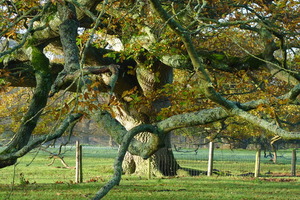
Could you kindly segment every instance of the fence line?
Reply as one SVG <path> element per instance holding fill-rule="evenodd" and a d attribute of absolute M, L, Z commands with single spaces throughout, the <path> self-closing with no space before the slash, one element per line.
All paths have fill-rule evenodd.
<path fill-rule="evenodd" d="M 237 149 L 230 150 L 220 149 L 214 149 L 214 172 L 218 174 L 226 175 L 249 176 L 255 176 L 255 169 L 256 151 L 243 150 Z M 294 176 L 291 172 L 291 166 L 294 165 L 295 170 L 295 174 L 299 176 L 300 170 L 296 170 L 296 165 L 300 164 L 298 159 L 295 159 L 294 164 L 292 164 L 292 150 L 287 150 L 281 149 L 276 153 L 278 154 L 277 163 L 273 163 L 273 160 L 267 155 L 261 157 L 260 167 L 257 169 L 260 169 L 260 174 L 263 176 Z M 185 167 L 192 166 L 198 169 L 207 169 L 208 163 L 208 156 L 209 154 L 208 149 L 199 149 L 197 154 L 187 149 L 181 149 L 180 151 L 174 152 L 175 158 L 178 160 L 179 164 Z"/>
<path fill-rule="evenodd" d="M 47 165 L 53 160 L 49 160 L 49 153 L 45 152 L 39 152 L 37 157 L 35 151 L 18 160 L 19 164 L 15 168 L 16 176 L 22 174 L 22 178 L 26 179 L 31 183 L 35 182 L 39 183 L 68 182 L 73 182 L 75 175 L 75 147 L 66 147 L 63 156 L 64 162 L 71 166 L 67 168 L 58 160 L 50 166 Z M 82 172 L 84 176 L 83 181 L 105 181 L 109 179 L 113 172 L 113 166 L 114 159 L 118 152 L 118 148 L 104 147 L 82 146 L 82 159 L 83 165 Z M 222 149 L 214 149 L 213 173 L 217 175 L 252 176 L 254 176 L 255 158 L 256 151 L 243 150 L 239 149 L 228 150 Z M 296 154 L 297 150 L 281 149 L 278 152 L 277 164 L 274 164 L 270 157 L 261 156 L 260 171 L 261 176 L 300 176 L 300 170 L 295 167 L 300 164 Z M 186 168 L 207 171 L 208 167 L 208 159 L 209 151 L 206 147 L 195 152 L 190 149 L 181 149 L 177 151 L 173 149 L 174 155 L 180 166 Z M 10 184 L 13 178 L 14 166 L 0 169 L 0 184 Z M 33 160 L 35 160 L 29 166 L 25 166 Z M 151 178 L 146 173 L 145 177 Z M 290 166 L 294 162 L 294 168 Z M 53 148 L 52 151 L 58 150 Z"/>

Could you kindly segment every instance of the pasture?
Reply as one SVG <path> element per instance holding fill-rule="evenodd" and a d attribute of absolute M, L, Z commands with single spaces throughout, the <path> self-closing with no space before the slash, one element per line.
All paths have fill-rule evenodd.
<path fill-rule="evenodd" d="M 104 199 L 206 199 L 297 199 L 300 195 L 300 177 L 288 177 L 290 169 L 289 156 L 288 150 L 280 152 L 280 156 L 277 164 L 272 164 L 268 158 L 262 160 L 262 169 L 260 178 L 254 178 L 250 176 L 241 176 L 241 174 L 246 174 L 254 171 L 254 164 L 255 152 L 246 150 L 217 150 L 215 153 L 215 159 L 214 168 L 220 171 L 211 177 L 202 176 L 192 177 L 181 175 L 174 177 L 155 177 L 149 180 L 147 174 L 139 176 L 131 175 L 124 175 L 119 186 L 115 187 Z M 75 199 L 90 199 L 104 183 L 109 180 L 113 172 L 113 167 L 114 157 L 117 152 L 117 148 L 106 148 L 83 146 L 83 183 L 79 184 L 74 184 L 75 171 L 75 151 L 74 147 L 68 147 L 63 150 L 64 160 L 71 168 L 65 168 L 63 164 L 57 159 L 52 165 L 48 166 L 51 162 L 48 152 L 40 151 L 34 151 L 19 160 L 18 164 L 4 169 L 0 169 L 0 200 L 13 199 Z M 201 149 L 197 154 L 188 150 L 180 152 L 174 152 L 175 156 L 180 164 L 184 167 L 203 170 L 207 170 L 207 149 Z M 58 149 L 49 149 L 54 153 Z M 232 176 L 224 176 L 229 173 Z"/>

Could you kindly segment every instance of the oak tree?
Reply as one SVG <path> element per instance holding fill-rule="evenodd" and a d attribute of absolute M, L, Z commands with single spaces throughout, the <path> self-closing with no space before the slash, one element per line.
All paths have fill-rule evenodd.
<path fill-rule="evenodd" d="M 277 138 L 292 139 L 299 139 L 300 135 L 295 127 L 300 123 L 298 114 L 300 85 L 299 80 L 299 31 L 300 25 L 299 2 L 291 0 L 263 1 L 259 0 L 246 1 L 238 0 L 191 0 L 187 1 L 149 0 L 126 1 L 78 0 L 56 0 L 46 1 L 32 0 L 23 2 L 12 0 L 2 0 L 1 5 L 1 51 L 0 55 L 1 87 L 33 87 L 34 89 L 29 105 L 14 136 L 9 144 L 0 154 L 0 167 L 12 166 L 17 159 L 39 145 L 59 137 L 71 126 L 83 117 L 91 117 L 103 127 L 107 127 L 112 137 L 121 145 L 113 179 L 94 198 L 99 199 L 108 192 L 111 187 L 120 181 L 122 162 L 127 151 L 123 168 L 131 173 L 144 171 L 143 160 L 151 157 L 153 166 L 163 175 L 175 175 L 180 166 L 176 162 L 170 148 L 170 132 L 179 128 L 203 125 L 226 120 L 230 123 L 238 121 L 241 128 L 253 124 L 253 134 L 265 132 Z M 57 112 L 63 110 L 63 115 L 58 114 L 56 126 L 48 133 L 31 140 L 31 136 L 41 117 L 45 115 L 50 102 L 60 98 L 67 90 L 75 95 L 63 103 Z M 177 82 L 182 77 L 186 77 L 185 81 Z"/>

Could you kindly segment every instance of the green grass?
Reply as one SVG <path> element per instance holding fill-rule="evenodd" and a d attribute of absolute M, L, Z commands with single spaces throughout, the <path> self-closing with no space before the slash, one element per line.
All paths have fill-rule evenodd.
<path fill-rule="evenodd" d="M 193 199 L 298 199 L 300 195 L 300 177 L 279 177 L 273 178 L 268 176 L 273 174 L 264 174 L 270 172 L 274 174 L 287 174 L 290 172 L 289 155 L 288 151 L 278 160 L 279 164 L 271 164 L 268 159 L 262 158 L 262 174 L 264 177 L 258 179 L 236 176 L 242 173 L 253 172 L 255 152 L 244 150 L 217 150 L 215 154 L 215 158 L 214 168 L 233 174 L 235 176 L 218 176 L 208 177 L 204 176 L 194 177 L 155 178 L 147 180 L 147 175 L 141 176 L 123 176 L 120 186 L 115 187 L 104 199 L 167 199 L 178 200 L 184 199 L 188 200 Z M 107 148 L 97 148 L 85 146 L 83 149 L 83 165 L 84 183 L 80 184 L 73 184 L 74 179 L 75 169 L 69 168 L 64 168 L 60 161 L 56 160 L 53 165 L 47 166 L 50 162 L 48 153 L 42 151 L 38 152 L 32 152 L 18 160 L 18 165 L 9 167 L 0 170 L 0 200 L 9 199 L 53 199 L 57 200 L 64 199 L 90 199 L 104 183 L 110 179 L 113 171 L 113 167 L 114 157 L 117 153 L 117 149 Z M 200 150 L 196 156 L 193 152 L 185 153 L 175 151 L 175 156 L 178 160 L 181 166 L 195 169 L 206 170 L 208 162 L 201 158 L 206 156 L 207 150 Z M 75 154 L 74 149 L 65 148 L 64 151 L 64 159 L 69 166 L 75 166 Z M 54 152 L 58 149 L 49 149 Z"/>
<path fill-rule="evenodd" d="M 258 179 L 234 177 L 187 177 L 159 179 L 154 179 L 148 180 L 135 177 L 124 176 L 120 185 L 115 187 L 104 199 L 111 200 L 131 199 L 146 200 L 166 199 L 179 200 L 186 199 L 190 200 L 195 199 L 226 199 L 230 200 L 237 199 L 279 199 L 290 199 L 288 200 L 298 199 L 300 195 L 300 184 L 299 180 L 290 182 L 275 182 L 274 179 Z M 62 200 L 70 199 L 75 200 L 91 198 L 104 183 L 102 182 L 94 183 L 70 184 L 67 183 L 59 184 L 37 184 L 21 185 L 15 186 L 12 192 L 10 187 L 6 185 L 0 185 L 0 199 L 6 199 L 11 193 L 11 199 L 32 199 L 47 200 L 51 199 Z M 291 179 L 275 179 L 285 181 Z"/>
<path fill-rule="evenodd" d="M 57 159 L 55 161 L 51 166 L 47 166 L 53 161 L 49 159 L 49 153 L 41 151 L 39 151 L 38 154 L 35 152 L 31 152 L 18 160 L 18 163 L 15 167 L 11 166 L 4 169 L 0 169 L 0 184 L 11 184 L 13 181 L 18 184 L 20 179 L 20 174 L 22 173 L 25 179 L 32 183 L 34 182 L 39 183 L 71 182 L 75 179 L 75 168 L 64 168 L 63 164 Z M 105 148 L 94 148 L 84 147 L 83 158 L 83 172 L 85 180 L 89 180 L 93 178 L 102 178 L 107 179 L 113 172 L 113 167 L 114 157 L 117 153 L 117 149 Z M 74 148 L 72 149 L 66 149 L 63 154 L 65 162 L 71 167 L 75 167 L 75 152 Z M 52 152 L 56 152 L 59 150 L 49 148 Z"/>

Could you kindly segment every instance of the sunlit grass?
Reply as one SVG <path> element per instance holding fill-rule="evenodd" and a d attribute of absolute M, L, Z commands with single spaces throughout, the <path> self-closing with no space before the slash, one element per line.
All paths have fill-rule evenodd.
<path fill-rule="evenodd" d="M 269 179 L 260 179 L 236 177 L 181 177 L 150 179 L 124 176 L 120 185 L 115 187 L 104 199 L 110 200 L 121 199 L 137 199 L 142 200 L 155 199 L 170 199 L 174 200 L 191 199 L 226 199 L 230 200 L 235 199 L 284 199 L 295 200 L 299 198 L 300 192 L 300 182 L 293 178 L 291 182 L 281 182 L 269 181 Z M 75 184 L 64 183 L 60 184 L 32 184 L 15 186 L 12 192 L 9 186 L 0 185 L 0 200 L 4 199 L 11 195 L 11 199 L 39 199 L 43 200 L 52 199 L 75 199 L 90 199 L 105 182 L 98 181 L 89 183 Z"/>
<path fill-rule="evenodd" d="M 239 176 L 240 174 L 254 172 L 254 165 L 255 151 L 239 150 L 235 151 L 227 150 L 217 150 L 215 156 L 214 168 L 226 173 L 232 174 L 234 176 L 221 176 L 225 174 L 216 174 L 211 177 L 202 176 L 196 177 L 185 177 L 181 176 L 168 178 L 157 178 L 147 179 L 147 174 L 140 176 L 123 176 L 120 186 L 115 187 L 104 199 L 167 199 L 178 200 L 184 199 L 188 200 L 193 199 L 297 199 L 300 194 L 300 184 L 299 177 L 285 177 L 271 178 L 272 173 L 277 174 L 283 173 L 290 174 L 289 154 L 288 150 L 283 157 L 278 159 L 279 164 L 273 164 L 266 158 L 262 158 L 262 178 L 258 179 Z M 64 150 L 64 160 L 71 168 L 65 168 L 58 159 L 50 167 L 49 153 L 42 151 L 38 152 L 32 152 L 18 160 L 18 165 L 0 169 L 0 200 L 9 198 L 12 199 L 70 199 L 74 200 L 79 199 L 88 199 L 92 197 L 101 186 L 109 180 L 113 172 L 113 166 L 114 158 L 117 153 L 117 148 L 103 148 L 83 147 L 83 177 L 84 183 L 80 184 L 74 184 L 75 174 L 75 152 L 74 148 Z M 175 152 L 175 156 L 182 167 L 203 170 L 207 170 L 207 160 L 201 158 L 208 152 L 205 150 L 200 150 L 196 156 L 193 152 L 184 153 L 180 152 Z M 57 152 L 57 149 L 49 149 L 53 152 Z"/>

